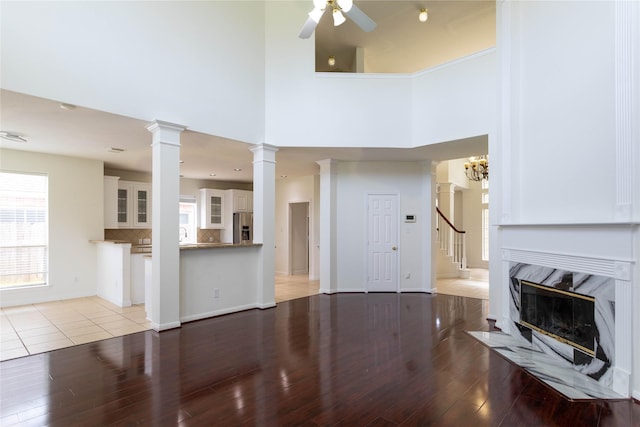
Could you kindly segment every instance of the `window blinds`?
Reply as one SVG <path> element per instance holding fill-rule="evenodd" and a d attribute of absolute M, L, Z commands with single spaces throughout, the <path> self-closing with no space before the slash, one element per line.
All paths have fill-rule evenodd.
<path fill-rule="evenodd" d="M 9 172 L 1 171 L 0 176 L 0 287 L 4 288 L 46 284 L 47 279 L 48 249 L 47 241 L 48 231 L 47 221 L 48 205 L 48 179 L 47 175 Z"/>

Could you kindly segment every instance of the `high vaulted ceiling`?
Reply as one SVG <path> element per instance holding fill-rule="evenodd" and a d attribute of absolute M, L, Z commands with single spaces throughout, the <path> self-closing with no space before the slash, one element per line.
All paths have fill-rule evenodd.
<path fill-rule="evenodd" d="M 337 52 L 353 53 L 353 46 L 365 47 L 366 63 L 372 72 L 401 72 L 414 71 L 455 59 L 494 45 L 495 41 L 495 6 L 493 2 L 477 1 L 448 1 L 425 2 L 356 0 L 356 4 L 379 24 L 372 33 L 365 34 L 350 21 L 337 28 L 332 26 L 330 16 L 325 16 L 317 30 L 317 57 L 325 61 L 328 51 L 337 56 L 337 68 L 341 67 L 343 57 Z M 2 89 L 0 93 L 1 130 L 23 134 L 29 139 L 27 143 L 0 140 L 1 148 L 58 154 L 100 160 L 110 169 L 120 169 L 151 173 L 151 134 L 146 129 L 147 122 L 78 106 L 73 109 L 61 109 L 59 101 L 40 98 Z M 486 137 L 476 137 L 410 149 L 316 148 L 281 148 L 277 155 L 277 176 L 297 177 L 317 173 L 318 167 L 315 161 L 329 158 L 351 161 L 414 161 L 422 159 L 444 160 L 485 153 L 487 149 Z M 252 182 L 252 155 L 249 144 L 188 130 L 181 136 L 181 172 L 186 178 L 247 182 Z M 420 7 L 428 7 L 430 15 L 428 23 L 418 23 L 417 15 Z M 125 149 L 120 153 L 113 153 L 111 148 Z"/>

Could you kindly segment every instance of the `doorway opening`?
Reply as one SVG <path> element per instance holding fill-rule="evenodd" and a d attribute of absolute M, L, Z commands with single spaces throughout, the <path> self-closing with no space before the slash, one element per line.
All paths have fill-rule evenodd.
<path fill-rule="evenodd" d="M 309 202 L 299 202 L 295 203 L 289 203 L 289 275 L 298 275 L 309 274 Z"/>

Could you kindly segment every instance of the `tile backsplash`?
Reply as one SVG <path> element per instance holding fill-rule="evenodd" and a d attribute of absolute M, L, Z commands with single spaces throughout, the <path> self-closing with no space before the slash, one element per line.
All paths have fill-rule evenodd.
<path fill-rule="evenodd" d="M 104 229 L 104 236 L 105 240 L 118 240 L 127 241 L 134 245 L 138 245 L 141 239 L 149 239 L 151 242 L 152 234 L 152 229 Z M 220 243 L 220 230 L 216 229 L 202 229 L 198 228 L 197 237 L 198 243 Z"/>
<path fill-rule="evenodd" d="M 197 239 L 198 243 L 220 243 L 220 229 L 202 229 L 198 228 Z"/>
<path fill-rule="evenodd" d="M 137 228 L 135 229 L 105 229 L 104 232 L 105 236 L 105 240 L 118 240 L 127 241 L 134 245 L 138 245 L 141 239 L 149 239 L 151 242 L 152 233 L 152 229 L 141 229 Z"/>

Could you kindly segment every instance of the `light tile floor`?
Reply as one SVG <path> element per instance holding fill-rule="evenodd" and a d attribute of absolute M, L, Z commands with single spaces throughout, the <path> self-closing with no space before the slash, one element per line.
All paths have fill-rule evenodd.
<path fill-rule="evenodd" d="M 443 294 L 467 297 L 488 300 L 489 298 L 489 275 L 487 269 L 471 269 L 469 279 L 454 278 L 448 279 L 438 279 L 436 282 L 436 286 L 437 292 Z"/>
<path fill-rule="evenodd" d="M 74 345 L 81 344 L 147 330 L 150 329 L 143 304 L 122 308 L 96 296 L 83 298 L 3 308 L 0 312 L 0 361 L 49 351 Z M 438 293 L 484 299 L 488 299 L 488 270 L 472 269 L 470 279 L 439 279 L 436 285 Z M 319 281 L 309 280 L 307 275 L 296 275 L 292 276 L 275 276 L 275 297 L 276 303 L 318 294 Z"/>
<path fill-rule="evenodd" d="M 319 280 L 309 280 L 307 275 L 294 275 L 290 276 L 275 276 L 275 297 L 276 303 L 308 296 L 313 295 L 317 295 L 319 292 Z"/>
<path fill-rule="evenodd" d="M 98 297 L 90 297 L 3 308 L 0 313 L 0 360 L 6 360 L 28 355 L 40 353 L 75 345 L 147 330 L 150 328 L 143 305 L 137 305 L 122 308 Z"/>

